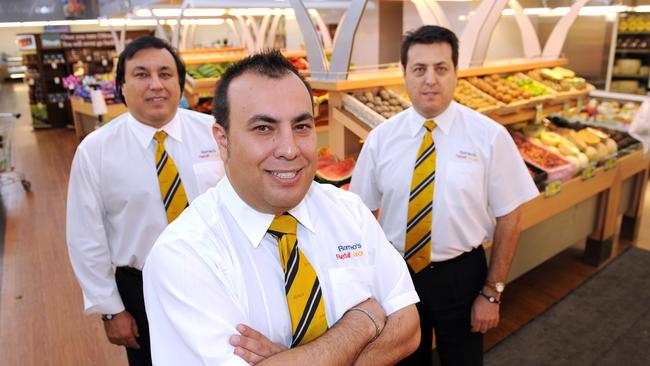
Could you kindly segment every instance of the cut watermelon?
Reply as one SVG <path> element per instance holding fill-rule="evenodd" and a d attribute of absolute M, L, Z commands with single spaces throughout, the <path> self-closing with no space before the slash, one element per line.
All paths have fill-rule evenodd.
<path fill-rule="evenodd" d="M 350 181 L 355 164 L 355 160 L 353 158 L 349 158 L 339 162 L 325 167 L 317 170 L 315 178 L 318 181 L 324 183 L 329 183 L 338 186 L 340 186 Z"/>
<path fill-rule="evenodd" d="M 339 161 L 338 160 L 335 155 L 331 154 L 327 155 L 323 155 L 318 158 L 317 170 L 320 170 L 326 167 L 337 163 Z"/>
<path fill-rule="evenodd" d="M 347 183 L 342 185 L 338 188 L 340 188 L 344 190 L 349 191 L 349 189 L 350 183 Z"/>

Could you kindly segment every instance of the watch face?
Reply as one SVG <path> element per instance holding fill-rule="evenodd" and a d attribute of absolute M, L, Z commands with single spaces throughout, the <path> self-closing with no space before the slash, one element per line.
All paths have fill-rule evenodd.
<path fill-rule="evenodd" d="M 503 283 L 496 283 L 495 288 L 496 286 L 496 291 L 500 293 L 504 291 L 505 287 L 505 284 Z"/>

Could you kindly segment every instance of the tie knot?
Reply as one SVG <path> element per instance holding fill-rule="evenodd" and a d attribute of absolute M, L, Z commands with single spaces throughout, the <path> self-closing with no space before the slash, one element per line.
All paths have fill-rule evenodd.
<path fill-rule="evenodd" d="M 154 135 L 154 139 L 159 143 L 163 144 L 167 136 L 167 133 L 164 131 L 157 131 Z"/>
<path fill-rule="evenodd" d="M 269 232 L 283 234 L 281 235 L 288 234 L 296 235 L 297 229 L 297 221 L 294 217 L 287 213 L 276 216 L 273 220 L 268 230 Z"/>
<path fill-rule="evenodd" d="M 435 122 L 432 120 L 428 120 L 424 122 L 424 126 L 429 132 L 433 131 L 436 127 L 437 126 Z"/>

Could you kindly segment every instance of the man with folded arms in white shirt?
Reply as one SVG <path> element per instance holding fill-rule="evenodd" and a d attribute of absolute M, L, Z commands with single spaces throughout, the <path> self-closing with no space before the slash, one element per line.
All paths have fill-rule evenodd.
<path fill-rule="evenodd" d="M 67 214 L 67 239 L 70 259 L 83 293 L 85 312 L 89 314 L 101 314 L 108 339 L 113 344 L 125 346 L 130 365 L 151 365 L 148 325 L 144 304 L 141 269 L 156 239 L 166 226 L 178 216 L 191 200 L 215 184 L 223 174 L 223 167 L 214 139 L 209 136 L 214 117 L 178 108 L 185 79 L 185 68 L 179 56 L 169 44 L 155 37 L 145 37 L 132 41 L 120 55 L 117 67 L 116 85 L 129 112 L 118 117 L 85 138 L 76 151 L 70 175 Z"/>
<path fill-rule="evenodd" d="M 458 41 L 453 32 L 440 26 L 424 26 L 406 34 L 401 49 L 401 62 L 404 69 L 405 86 L 413 106 L 376 127 L 366 139 L 353 174 L 350 190 L 359 195 L 367 206 L 375 212 L 389 240 L 402 253 L 413 273 L 414 283 L 421 300 L 418 306 L 421 322 L 422 343 L 417 351 L 399 365 L 432 365 L 432 327 L 435 331 L 438 352 L 443 366 L 482 365 L 483 334 L 498 324 L 500 298 L 515 251 L 520 229 L 520 206 L 539 194 L 514 143 L 505 128 L 487 117 L 452 101 L 457 81 Z M 489 241 L 494 243 L 489 269 L 482 244 Z"/>
<path fill-rule="evenodd" d="M 153 361 L 157 365 L 392 365 L 413 351 L 419 342 L 418 315 L 414 304 L 418 299 L 404 261 L 387 240 L 372 214 L 355 194 L 313 181 L 317 163 L 317 143 L 311 89 L 289 62 L 277 51 L 269 51 L 240 61 L 223 75 L 215 95 L 213 112 L 217 123 L 212 129 L 225 165 L 226 177 L 218 185 L 199 197 L 161 235 L 151 252 L 144 270 L 145 300 L 151 328 Z"/>

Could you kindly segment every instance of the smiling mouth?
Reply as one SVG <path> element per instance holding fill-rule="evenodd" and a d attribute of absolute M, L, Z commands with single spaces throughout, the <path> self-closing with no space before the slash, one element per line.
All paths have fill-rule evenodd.
<path fill-rule="evenodd" d="M 267 170 L 268 173 L 275 178 L 281 181 L 291 182 L 292 181 L 298 176 L 303 169 L 301 168 L 302 169 L 287 171 L 275 171 Z"/>
<path fill-rule="evenodd" d="M 147 102 L 155 103 L 162 102 L 166 100 L 166 97 L 152 97 L 150 98 L 146 98 Z"/>

